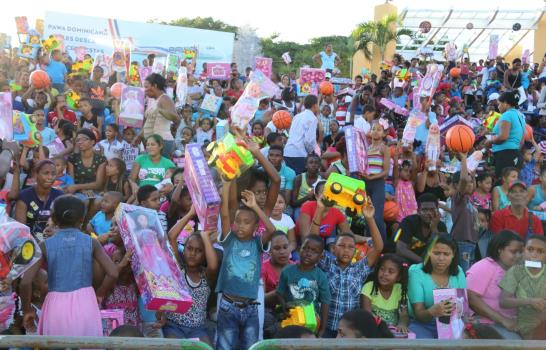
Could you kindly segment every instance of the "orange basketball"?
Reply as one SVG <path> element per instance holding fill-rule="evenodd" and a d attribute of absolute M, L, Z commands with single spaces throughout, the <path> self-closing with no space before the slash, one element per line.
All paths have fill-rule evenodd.
<path fill-rule="evenodd" d="M 288 111 L 284 110 L 280 110 L 276 112 L 275 112 L 272 117 L 272 121 L 275 127 L 280 130 L 286 130 L 290 128 L 291 124 L 292 117 Z"/>
<path fill-rule="evenodd" d="M 116 82 L 111 86 L 110 91 L 111 95 L 117 99 L 120 99 L 122 92 L 122 91 L 125 86 L 126 85 L 120 82 Z"/>
<path fill-rule="evenodd" d="M 40 70 L 36 70 L 31 73 L 29 79 L 30 80 L 30 84 L 36 89 L 43 89 L 49 87 L 51 83 L 50 79 L 48 75 L 45 71 Z"/>
<path fill-rule="evenodd" d="M 333 94 L 334 90 L 333 84 L 327 81 L 322 81 L 319 86 L 321 94 L 327 96 L 325 95 L 329 95 Z"/>
<path fill-rule="evenodd" d="M 455 125 L 449 129 L 446 135 L 445 142 L 447 146 L 451 151 L 459 153 L 467 153 L 472 148 L 475 141 L 475 136 L 472 130 L 468 127 L 464 125 Z"/>
<path fill-rule="evenodd" d="M 396 218 L 398 214 L 399 208 L 398 204 L 396 202 L 392 201 L 386 201 L 384 205 L 384 214 L 383 212 L 384 220 L 385 222 L 389 222 L 396 221 Z"/>
<path fill-rule="evenodd" d="M 461 68 L 454 67 L 452 68 L 451 68 L 450 72 L 450 76 L 453 78 L 459 78 L 461 70 L 459 69 Z"/>
<path fill-rule="evenodd" d="M 532 141 L 533 137 L 533 130 L 531 126 L 527 124 L 525 125 L 524 140 L 527 141 Z"/>

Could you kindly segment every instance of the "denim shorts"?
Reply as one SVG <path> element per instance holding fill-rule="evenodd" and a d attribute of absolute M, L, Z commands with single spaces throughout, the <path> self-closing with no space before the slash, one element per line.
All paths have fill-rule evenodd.
<path fill-rule="evenodd" d="M 170 321 L 167 321 L 166 325 L 162 328 L 163 332 L 165 338 L 188 339 L 202 339 L 208 336 L 206 325 L 201 326 L 196 328 L 179 325 L 174 323 Z"/>

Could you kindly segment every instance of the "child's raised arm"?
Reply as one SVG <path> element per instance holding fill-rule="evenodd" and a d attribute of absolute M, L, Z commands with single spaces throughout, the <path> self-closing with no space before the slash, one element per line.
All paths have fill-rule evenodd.
<path fill-rule="evenodd" d="M 365 218 L 372 238 L 373 244 L 373 249 L 368 253 L 367 258 L 369 267 L 374 266 L 380 255 L 383 249 L 384 245 L 382 237 L 374 218 L 375 210 L 371 200 L 368 196 L 367 200 L 362 209 L 363 214 Z"/>
<path fill-rule="evenodd" d="M 228 182 L 224 181 L 223 184 L 221 194 L 221 211 L 220 209 L 221 214 L 222 240 L 228 235 L 231 229 L 231 224 L 229 204 L 229 199 L 230 189 L 232 185 L 232 181 Z"/>
<path fill-rule="evenodd" d="M 211 240 L 211 235 L 215 234 L 216 230 L 211 231 L 201 231 L 200 233 L 203 241 L 204 247 L 207 266 L 206 269 L 206 275 L 207 281 L 209 285 L 213 285 L 216 280 L 217 276 L 218 268 L 218 257 L 212 245 Z"/>
<path fill-rule="evenodd" d="M 184 228 L 196 214 L 194 206 L 192 205 L 189 211 L 179 220 L 176 223 L 168 232 L 168 240 L 174 254 L 178 262 L 182 265 L 182 260 L 179 254 L 178 250 L 177 239 L 181 232 Z"/>
<path fill-rule="evenodd" d="M 264 211 L 267 216 L 270 216 L 273 209 L 276 203 L 278 196 L 280 188 L 281 183 L 281 179 L 277 171 L 273 165 L 264 157 L 260 150 L 259 146 L 248 138 L 247 138 L 246 142 L 250 151 L 254 157 L 262 166 L 271 181 L 266 200 L 265 204 Z"/>

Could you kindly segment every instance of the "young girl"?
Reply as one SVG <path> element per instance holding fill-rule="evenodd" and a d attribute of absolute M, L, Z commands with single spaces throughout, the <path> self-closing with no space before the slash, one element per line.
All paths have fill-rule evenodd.
<path fill-rule="evenodd" d="M 492 203 L 492 198 L 491 191 L 493 179 L 489 173 L 479 173 L 476 177 L 476 182 L 477 184 L 476 189 L 470 198 L 471 202 L 478 208 L 486 209 L 491 211 Z"/>
<path fill-rule="evenodd" d="M 297 244 L 295 232 L 295 224 L 292 218 L 283 212 L 286 208 L 286 202 L 283 194 L 279 193 L 276 203 L 271 215 L 270 220 L 274 225 L 276 230 L 284 233 L 287 237 L 290 244 L 290 252 L 296 250 Z"/>
<path fill-rule="evenodd" d="M 105 299 L 103 305 L 105 309 L 124 309 L 124 324 L 136 326 L 140 325 L 140 319 L 138 307 L 138 292 L 136 283 L 132 272 L 131 265 L 132 252 L 125 250 L 116 226 L 110 230 L 117 233 L 117 239 L 111 238 L 110 240 L 115 242 L 116 246 L 112 254 L 112 260 L 117 266 L 119 275 L 118 282 L 111 292 Z"/>
<path fill-rule="evenodd" d="M 216 281 L 218 270 L 218 259 L 211 242 L 211 236 L 216 234 L 216 231 L 203 231 L 193 233 L 188 237 L 185 243 L 183 255 L 180 255 L 176 243 L 176 237 L 169 236 L 169 242 L 180 266 L 188 286 L 193 300 L 191 308 L 185 314 L 173 313 L 166 313 L 166 323 L 163 327 L 163 333 L 166 338 L 198 338 L 202 341 L 210 345 L 212 343 L 208 336 L 206 323 L 207 311 L 207 303 L 213 287 Z"/>
<path fill-rule="evenodd" d="M 56 155 L 65 157 L 72 153 L 74 150 L 75 143 L 74 140 L 75 129 L 75 125 L 66 120 L 60 119 L 55 130 L 58 138 L 60 139 L 66 149 Z"/>
<path fill-rule="evenodd" d="M 371 135 L 371 143 L 368 149 L 368 173 L 363 175 L 366 183 L 366 190 L 372 201 L 375 211 L 375 220 L 383 238 L 386 239 L 385 223 L 383 219 L 385 196 L 385 179 L 388 174 L 390 166 L 390 152 L 384 141 L 386 125 L 383 125 L 382 120 L 376 120 L 372 122 Z"/>
<path fill-rule="evenodd" d="M 399 164 L 398 156 L 401 152 L 401 147 L 398 147 L 394 157 L 393 183 L 395 188 L 395 200 L 398 204 L 398 214 L 396 220 L 399 223 L 407 216 L 415 214 L 417 211 L 417 204 L 415 194 L 414 185 L 416 177 L 416 163 L 417 165 L 416 155 L 412 153 L 412 161 L 404 160 Z"/>
<path fill-rule="evenodd" d="M 492 194 L 492 207 L 493 211 L 499 210 L 504 208 L 510 205 L 510 201 L 507 196 L 510 184 L 514 181 L 518 179 L 518 170 L 513 167 L 507 167 L 502 170 L 502 185 L 494 186 Z"/>
<path fill-rule="evenodd" d="M 528 239 L 524 250 L 523 259 L 523 263 L 513 266 L 508 270 L 499 284 L 502 291 L 500 302 L 500 307 L 505 308 L 517 308 L 517 321 L 519 332 L 524 339 L 538 339 L 538 335 L 543 332 L 544 316 L 546 308 L 546 237 L 539 235 L 531 235 Z"/>
<path fill-rule="evenodd" d="M 127 174 L 126 165 L 124 161 L 118 158 L 113 158 L 107 161 L 106 168 L 105 167 L 106 179 L 104 192 L 113 191 L 119 192 L 123 194 L 123 202 L 132 202 L 128 200 L 132 197 L 131 186 L 127 178 Z"/>
<path fill-rule="evenodd" d="M 133 145 L 134 140 L 136 136 L 135 129 L 128 127 L 123 130 L 122 134 L 124 143 L 123 144 L 123 148 L 121 152 L 121 159 L 125 162 L 127 169 L 127 173 L 131 172 L 133 164 L 140 152 L 140 147 Z"/>
<path fill-rule="evenodd" d="M 74 181 L 72 177 L 67 174 L 67 162 L 65 158 L 61 156 L 57 156 L 53 158 L 56 169 L 56 179 L 54 183 L 54 188 L 63 189 L 67 186 L 73 185 Z"/>
<path fill-rule="evenodd" d="M 74 336 L 103 336 L 102 325 L 98 304 L 101 303 L 107 291 L 113 287 L 118 277 L 118 271 L 115 265 L 103 250 L 98 241 L 94 240 L 79 229 L 83 222 L 86 210 L 84 202 L 72 195 L 64 195 L 54 200 L 52 216 L 54 222 L 59 228 L 52 237 L 40 244 L 43 254 L 39 261 L 30 268 L 25 274 L 21 283 L 21 293 L 25 328 L 31 331 L 35 329 L 36 314 L 30 304 L 32 282 L 42 265 L 46 265 L 48 272 L 48 292 L 42 310 L 42 314 L 39 320 L 38 331 L 39 335 Z M 93 260 L 97 261 L 106 274 L 101 285 L 95 292 L 91 285 L 93 270 Z"/>
<path fill-rule="evenodd" d="M 124 147 L 124 144 L 118 140 L 119 129 L 117 124 L 108 124 L 106 127 L 105 134 L 106 138 L 98 142 L 97 146 L 97 150 L 103 153 L 108 160 L 114 158 L 122 158 L 122 151 Z"/>
<path fill-rule="evenodd" d="M 290 259 L 290 251 L 291 253 L 290 243 L 285 233 L 281 231 L 275 231 L 271 239 L 270 255 L 270 259 L 262 263 L 262 267 L 261 276 L 265 285 L 265 293 L 274 292 L 278 286 L 280 274 L 283 268 L 292 262 Z"/>
<path fill-rule="evenodd" d="M 258 120 L 259 121 L 255 121 L 252 125 L 252 128 L 251 139 L 261 148 L 265 146 L 266 144 L 264 136 L 264 129 L 265 127 L 262 121 Z"/>
<path fill-rule="evenodd" d="M 177 150 L 181 151 L 183 155 L 184 154 L 186 145 L 192 141 L 194 137 L 194 130 L 190 127 L 187 126 L 183 127 L 180 133 L 180 137 L 178 137 L 175 139 Z"/>
<path fill-rule="evenodd" d="M 374 316 L 369 312 L 361 309 L 357 309 L 345 313 L 340 320 L 338 330 L 337 338 L 393 338 L 393 335 L 385 322 L 376 316 Z"/>
<path fill-rule="evenodd" d="M 407 290 L 408 280 L 407 265 L 401 258 L 394 254 L 385 254 L 380 257 L 376 267 L 372 275 L 372 280 L 366 283 L 362 289 L 361 304 L 363 309 L 374 314 L 383 320 L 390 326 L 396 327 L 397 331 L 407 333 L 409 324 L 409 317 L 407 307 L 408 303 L 407 298 Z"/>
<path fill-rule="evenodd" d="M 204 118 L 199 120 L 199 127 L 196 128 L 196 142 L 201 145 L 202 145 L 207 141 L 213 141 L 214 134 L 214 130 L 212 128 L 212 120 L 209 118 Z"/>

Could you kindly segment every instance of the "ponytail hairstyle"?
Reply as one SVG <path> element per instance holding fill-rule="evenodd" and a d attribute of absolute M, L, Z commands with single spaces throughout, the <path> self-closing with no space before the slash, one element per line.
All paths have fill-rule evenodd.
<path fill-rule="evenodd" d="M 402 260 L 402 258 L 395 254 L 390 253 L 386 254 L 382 254 L 379 259 L 375 268 L 371 276 L 372 282 L 373 283 L 372 288 L 371 295 L 377 295 L 379 292 L 379 272 L 382 266 L 388 261 L 392 262 L 397 266 L 398 270 L 398 276 L 397 283 L 400 283 L 401 287 L 401 298 L 399 304 L 402 307 L 407 307 L 408 303 L 408 264 Z"/>
<path fill-rule="evenodd" d="M 513 107 L 517 107 L 519 105 L 519 101 L 520 97 L 518 91 L 507 91 L 503 93 L 499 97 L 498 101 L 501 102 L 506 103 Z"/>
<path fill-rule="evenodd" d="M 71 194 L 67 194 L 59 197 L 54 200 L 52 208 L 53 209 L 52 218 L 55 224 L 57 224 L 60 228 L 73 227 L 79 228 L 86 214 L 86 207 L 83 201 Z"/>
<path fill-rule="evenodd" d="M 370 312 L 362 309 L 356 309 L 345 313 L 340 319 L 346 321 L 350 328 L 357 334 L 357 338 L 394 338 L 385 321 L 383 321 L 380 317 L 372 315 Z"/>

